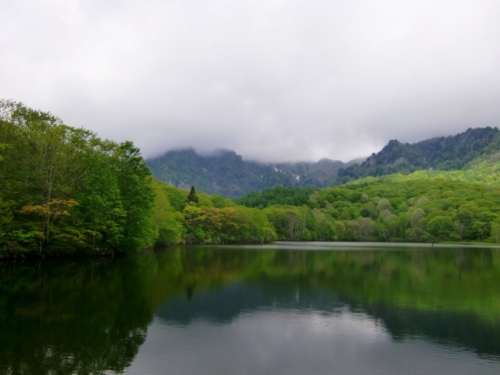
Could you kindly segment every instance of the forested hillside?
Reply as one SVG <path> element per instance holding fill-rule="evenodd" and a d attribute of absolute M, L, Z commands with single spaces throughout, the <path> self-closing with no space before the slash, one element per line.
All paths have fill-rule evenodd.
<path fill-rule="evenodd" d="M 396 140 L 392 140 L 378 153 L 371 156 L 361 164 L 348 167 L 339 171 L 338 175 L 340 183 L 368 176 L 379 176 L 397 173 L 407 174 L 419 170 L 459 170 L 475 159 L 488 157 L 497 152 L 500 145 L 500 134 L 497 128 L 486 127 L 486 128 L 469 129 L 463 133 L 453 136 L 433 138 L 412 144 L 402 143 Z"/>
<path fill-rule="evenodd" d="M 252 192 L 234 202 L 220 196 L 197 193 L 195 201 L 189 199 L 192 193 L 155 181 L 157 196 L 155 222 L 160 231 L 160 243 L 228 243 L 263 242 L 275 239 L 297 241 L 392 241 L 415 242 L 464 241 L 483 241 L 500 242 L 500 192 L 497 187 L 500 183 L 500 178 L 496 172 L 500 167 L 500 162 L 492 162 L 495 158 L 488 161 L 478 161 L 479 165 L 467 171 L 421 171 L 408 175 L 397 174 L 380 178 L 370 178 L 354 181 L 346 185 L 323 189 L 313 188 L 281 187 L 265 189 L 261 192 Z"/>
<path fill-rule="evenodd" d="M 318 162 L 278 163 L 261 163 L 250 161 L 244 161 L 241 156 L 232 151 L 226 150 L 216 152 L 210 155 L 201 155 L 190 149 L 170 151 L 159 157 L 146 160 L 154 176 L 159 180 L 180 188 L 188 189 L 194 185 L 200 191 L 211 194 L 217 194 L 227 197 L 239 197 L 250 192 L 272 187 L 282 186 L 305 187 L 303 186 L 326 187 L 331 185 L 336 181 L 338 170 L 354 164 L 359 161 L 345 163 L 328 159 L 323 159 Z"/>
<path fill-rule="evenodd" d="M 249 207 L 261 207 L 273 225 L 279 239 L 286 240 L 396 241 L 421 242 L 450 241 L 487 241 L 500 242 L 500 192 L 497 187 L 443 178 L 417 178 L 401 176 L 397 178 L 367 180 L 340 187 L 333 187 L 312 192 L 304 204 L 300 190 L 284 194 L 278 189 L 271 189 L 241 198 L 238 202 Z M 299 203 L 295 207 L 289 203 L 293 198 Z"/>

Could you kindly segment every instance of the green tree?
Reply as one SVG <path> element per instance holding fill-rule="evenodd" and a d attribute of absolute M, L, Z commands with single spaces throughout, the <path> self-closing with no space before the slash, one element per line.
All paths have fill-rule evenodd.
<path fill-rule="evenodd" d="M 0 232 L 9 234 L 0 237 L 0 249 L 13 249 L 19 246 L 40 251 L 60 253 L 119 251 L 137 250 L 153 244 L 156 233 L 152 224 L 154 197 L 151 175 L 138 149 L 130 142 L 120 144 L 100 139 L 90 131 L 67 126 L 59 119 L 49 113 L 31 109 L 19 103 L 1 101 L 0 106 L 0 144 L 4 145 L 0 165 L 0 198 L 9 220 L 2 220 Z"/>
<path fill-rule="evenodd" d="M 452 238 L 455 230 L 455 225 L 450 217 L 441 216 L 437 216 L 429 220 L 427 224 L 427 232 L 431 235 L 433 240 L 446 240 Z"/>
<path fill-rule="evenodd" d="M 118 175 L 118 184 L 122 201 L 123 210 L 127 213 L 123 227 L 123 236 L 119 245 L 119 250 L 123 251 L 140 250 L 152 245 L 155 239 L 155 233 L 153 221 L 153 210 L 155 194 L 152 184 L 152 180 L 151 173 L 140 153 L 139 149 L 134 146 L 131 142 L 123 142 L 117 146 L 114 166 Z"/>
<path fill-rule="evenodd" d="M 198 204 L 199 202 L 198 195 L 197 197 L 196 192 L 194 186 L 191 186 L 190 192 L 189 193 L 187 197 L 187 202 L 190 203 Z"/>

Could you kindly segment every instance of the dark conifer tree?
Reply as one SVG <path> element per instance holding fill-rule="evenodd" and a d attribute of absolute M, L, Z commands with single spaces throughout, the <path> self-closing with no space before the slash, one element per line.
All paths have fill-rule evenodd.
<path fill-rule="evenodd" d="M 187 198 L 187 201 L 188 203 L 193 202 L 197 204 L 198 204 L 198 198 L 196 194 L 194 186 L 192 186 L 189 194 Z"/>

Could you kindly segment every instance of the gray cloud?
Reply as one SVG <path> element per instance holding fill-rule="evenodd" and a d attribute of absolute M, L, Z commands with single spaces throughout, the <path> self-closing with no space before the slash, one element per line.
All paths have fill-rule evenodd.
<path fill-rule="evenodd" d="M 500 2 L 493 0 L 326 1 L 284 0 L 249 1 L 207 0 L 92 1 L 86 0 L 4 0 L 0 5 L 0 97 L 21 101 L 30 106 L 53 112 L 70 125 L 86 127 L 115 140 L 132 139 L 148 157 L 173 148 L 192 146 L 203 152 L 218 148 L 233 149 L 248 159 L 281 161 L 292 160 L 316 160 L 323 157 L 345 160 L 377 151 L 391 138 L 410 141 L 459 132 L 471 127 L 499 125 L 500 111 L 500 25 L 498 21 Z"/>

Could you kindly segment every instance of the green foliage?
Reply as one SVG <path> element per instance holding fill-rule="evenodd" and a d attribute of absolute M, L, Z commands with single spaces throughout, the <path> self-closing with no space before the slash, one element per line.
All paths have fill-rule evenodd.
<path fill-rule="evenodd" d="M 187 203 L 191 203 L 198 204 L 199 202 L 199 200 L 196 194 L 194 186 L 191 186 L 191 189 L 187 197 Z"/>
<path fill-rule="evenodd" d="M 186 239 L 187 243 L 259 243 L 268 242 L 277 238 L 274 232 L 266 217 L 259 210 L 242 207 L 227 207 L 223 208 L 207 207 L 200 207 L 192 204 L 186 206 L 183 211 L 184 218 L 186 223 L 187 234 Z"/>
<path fill-rule="evenodd" d="M 41 255 L 78 253 L 89 254 L 123 251 L 136 251 L 152 245 L 156 237 L 152 221 L 154 198 L 151 174 L 139 152 L 129 141 L 119 144 L 99 138 L 92 132 L 67 126 L 59 119 L 49 113 L 31 109 L 20 103 L 1 101 L 0 106 L 0 142 L 3 146 L 0 164 L 0 209 L 3 214 L 0 223 L 0 256 L 37 252 Z"/>
<path fill-rule="evenodd" d="M 289 205 L 298 206 L 310 204 L 310 195 L 318 189 L 309 187 L 304 188 L 290 187 L 278 187 L 270 189 L 272 188 L 265 189 L 261 192 L 252 192 L 239 199 L 234 200 L 239 204 L 249 207 L 264 208 L 273 205 Z M 315 205 L 312 202 L 311 205 Z"/>
<path fill-rule="evenodd" d="M 448 240 L 449 239 L 453 239 L 454 235 L 456 235 L 455 231 L 455 227 L 451 218 L 446 216 L 437 216 L 427 221 L 427 230 L 431 238 Z"/>
<path fill-rule="evenodd" d="M 499 227 L 496 223 L 500 215 L 500 192 L 496 188 L 481 184 L 473 184 L 456 180 L 437 178 L 417 179 L 410 175 L 405 178 L 394 178 L 368 179 L 343 186 L 311 191 L 306 189 L 294 191 L 294 196 L 300 197 L 309 196 L 307 203 L 301 200 L 299 205 L 282 205 L 273 203 L 279 201 L 280 193 L 289 189 L 278 188 L 259 193 L 250 194 L 238 201 L 251 205 L 266 207 L 264 211 L 273 225 L 279 239 L 299 241 L 310 240 L 385 241 L 445 241 L 462 240 L 483 241 L 500 237 L 497 233 Z M 286 194 L 282 200 L 288 199 Z"/>
<path fill-rule="evenodd" d="M 0 164 L 0 257 L 30 254 L 46 255 L 73 254 L 103 254 L 117 252 L 132 252 L 144 249 L 155 244 L 159 246 L 180 243 L 260 243 L 274 240 L 276 235 L 265 214 L 256 209 L 237 206 L 231 201 L 220 196 L 209 196 L 203 193 L 197 194 L 193 186 L 189 192 L 154 181 L 139 150 L 130 142 L 117 143 L 101 139 L 88 130 L 71 128 L 49 113 L 30 109 L 19 103 L 3 101 L 0 105 L 0 149 L 2 154 Z"/>
<path fill-rule="evenodd" d="M 188 201 L 188 196 L 192 194 L 155 180 L 156 200 L 155 207 L 156 211 L 155 218 L 156 227 L 159 234 L 158 245 L 181 243 L 198 244 L 204 244 L 215 243 L 219 244 L 236 243 L 261 243 L 276 240 L 276 234 L 264 213 L 257 209 L 244 207 L 235 205 L 233 201 L 217 196 L 208 196 L 202 193 L 197 194 L 199 202 L 198 204 L 193 201 Z M 182 200 L 178 197 L 183 197 L 183 205 L 177 204 Z"/>
<path fill-rule="evenodd" d="M 155 213 L 153 219 L 157 235 L 156 245 L 162 246 L 181 243 L 185 236 L 185 224 L 183 215 L 171 204 L 169 192 L 171 192 L 168 185 L 167 185 L 154 181 L 153 185 L 155 189 Z"/>

